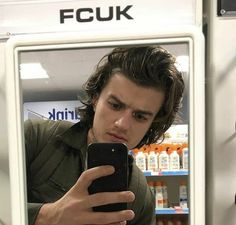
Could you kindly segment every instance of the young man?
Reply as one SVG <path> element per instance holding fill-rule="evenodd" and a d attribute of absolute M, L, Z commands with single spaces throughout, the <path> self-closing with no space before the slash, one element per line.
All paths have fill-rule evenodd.
<path fill-rule="evenodd" d="M 101 60 L 95 72 L 86 83 L 84 88 L 89 98 L 82 101 L 85 107 L 78 110 L 81 118 L 80 122 L 74 125 L 64 121 L 27 121 L 25 125 L 25 135 L 27 170 L 28 207 L 29 219 L 29 224 L 42 225 L 85 225 L 106 224 L 155 225 L 155 199 L 146 183 L 146 179 L 130 157 L 129 162 L 129 191 L 113 193 L 102 193 L 89 195 L 88 188 L 92 181 L 100 177 L 112 174 L 115 170 L 110 166 L 102 166 L 86 170 L 86 153 L 88 144 L 95 142 L 123 142 L 131 149 L 155 142 L 163 137 L 164 132 L 168 129 L 173 122 L 179 109 L 184 87 L 184 83 L 181 74 L 175 67 L 175 58 L 163 48 L 156 46 L 143 46 L 139 47 L 116 48 Z M 93 212 L 92 207 L 111 203 L 128 202 L 128 209 L 117 212 Z"/>

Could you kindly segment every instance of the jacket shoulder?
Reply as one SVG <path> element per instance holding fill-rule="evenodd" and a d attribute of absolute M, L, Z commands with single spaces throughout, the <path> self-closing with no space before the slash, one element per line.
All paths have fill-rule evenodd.
<path fill-rule="evenodd" d="M 57 121 L 47 120 L 38 119 L 34 120 L 28 120 L 24 122 L 25 145 L 27 157 L 30 162 L 34 157 L 38 155 L 39 153 L 49 141 L 55 138 L 59 135 L 61 135 L 73 125 L 73 123 L 72 122 L 64 121 Z"/>

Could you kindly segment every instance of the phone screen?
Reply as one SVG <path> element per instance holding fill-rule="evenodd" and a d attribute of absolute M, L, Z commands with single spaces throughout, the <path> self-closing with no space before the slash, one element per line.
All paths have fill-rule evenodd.
<path fill-rule="evenodd" d="M 128 182 L 128 150 L 125 144 L 119 143 L 93 143 L 88 146 L 88 168 L 104 165 L 111 165 L 115 167 L 115 172 L 111 175 L 99 178 L 93 181 L 88 190 L 90 194 L 101 192 L 116 192 L 123 191 L 127 190 Z M 117 211 L 127 209 L 127 203 L 114 203 L 116 204 L 111 204 L 94 207 L 94 211 L 106 212 L 109 211 Z"/>

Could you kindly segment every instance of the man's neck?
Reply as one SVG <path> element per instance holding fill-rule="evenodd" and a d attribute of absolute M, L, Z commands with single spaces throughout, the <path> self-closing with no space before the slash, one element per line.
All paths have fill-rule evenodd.
<path fill-rule="evenodd" d="M 94 134 L 93 128 L 90 128 L 88 132 L 87 139 L 87 143 L 88 145 L 92 143 L 97 142 L 97 141 Z"/>

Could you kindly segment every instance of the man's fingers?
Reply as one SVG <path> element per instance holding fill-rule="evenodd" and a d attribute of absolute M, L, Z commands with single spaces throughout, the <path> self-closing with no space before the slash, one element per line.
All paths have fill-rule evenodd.
<path fill-rule="evenodd" d="M 80 187 L 78 188 L 82 191 L 87 191 L 88 187 L 91 185 L 92 181 L 96 179 L 101 177 L 106 176 L 113 174 L 115 170 L 113 166 L 107 165 L 105 166 L 101 166 L 92 168 L 87 170 L 82 173 L 80 177 L 76 183 L 73 188 L 75 188 Z"/>
<path fill-rule="evenodd" d="M 126 225 L 127 223 L 127 221 L 123 221 L 121 222 L 109 224 L 110 225 Z"/>
<path fill-rule="evenodd" d="M 132 192 L 128 191 L 125 191 L 121 192 L 105 192 L 93 194 L 89 196 L 88 195 L 87 204 L 88 204 L 87 207 L 89 208 L 102 205 L 110 204 L 115 203 L 130 202 L 134 201 L 135 197 L 135 196 Z"/>
<path fill-rule="evenodd" d="M 91 213 L 86 217 L 88 222 L 88 224 L 93 224 L 95 220 L 96 222 L 96 224 L 116 224 L 118 225 L 123 224 L 121 225 L 125 224 L 125 221 L 128 221 L 133 219 L 135 215 L 133 211 L 131 210 L 122 210 L 124 211 L 110 212 L 95 212 Z"/>

